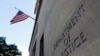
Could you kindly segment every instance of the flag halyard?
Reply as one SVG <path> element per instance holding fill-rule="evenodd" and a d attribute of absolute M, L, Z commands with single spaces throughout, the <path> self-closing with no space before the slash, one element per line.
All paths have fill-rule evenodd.
<path fill-rule="evenodd" d="M 21 11 L 18 11 L 16 15 L 14 16 L 16 17 L 12 17 L 14 18 L 10 21 L 11 23 L 12 24 L 22 21 L 28 18 L 29 16 Z"/>

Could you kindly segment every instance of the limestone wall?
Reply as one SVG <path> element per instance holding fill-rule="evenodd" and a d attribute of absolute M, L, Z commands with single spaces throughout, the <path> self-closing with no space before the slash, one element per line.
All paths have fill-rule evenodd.
<path fill-rule="evenodd" d="M 45 26 L 44 35 L 44 56 L 100 56 L 100 0 L 47 0 L 49 1 L 45 0 L 49 3 L 46 6 L 50 8 L 51 9 L 46 9 L 47 14 L 46 14 L 45 18 L 48 19 L 45 25 L 47 26 Z"/>

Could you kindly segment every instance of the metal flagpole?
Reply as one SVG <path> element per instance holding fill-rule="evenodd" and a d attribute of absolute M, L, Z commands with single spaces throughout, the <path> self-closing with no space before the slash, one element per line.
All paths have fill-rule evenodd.
<path fill-rule="evenodd" d="M 36 20 L 34 18 L 28 15 L 31 19 Z M 16 9 L 23 12 L 23 11 L 15 7 L 14 8 Z M 26 13 L 25 12 L 25 14 L 26 14 Z"/>

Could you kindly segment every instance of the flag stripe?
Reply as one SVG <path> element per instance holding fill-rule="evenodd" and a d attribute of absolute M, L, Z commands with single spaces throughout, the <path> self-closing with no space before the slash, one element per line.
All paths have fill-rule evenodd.
<path fill-rule="evenodd" d="M 19 16 L 15 17 L 14 18 L 13 20 L 15 20 L 25 19 L 29 16 L 23 15 L 21 16 L 17 17 Z M 19 18 L 20 18 L 21 19 L 19 19 Z"/>
<path fill-rule="evenodd" d="M 25 18 L 21 19 L 23 18 L 19 18 L 15 20 L 14 19 L 12 23 L 11 21 L 12 24 L 17 22 L 22 21 L 28 18 L 28 17 Z"/>
<path fill-rule="evenodd" d="M 11 22 L 12 24 L 20 21 L 24 21 L 22 20 L 18 20 Z"/>
<path fill-rule="evenodd" d="M 14 16 L 16 17 L 13 17 L 12 21 L 11 19 L 11 24 L 13 24 L 24 20 L 28 18 L 29 16 L 26 14 L 20 11 Z"/>
<path fill-rule="evenodd" d="M 13 21 L 14 20 L 18 20 L 25 19 L 29 16 L 23 15 L 21 16 L 17 17 L 19 16 L 14 17 Z"/>
<path fill-rule="evenodd" d="M 26 16 L 26 14 L 22 14 L 22 15 L 15 16 L 15 18 Z"/>
<path fill-rule="evenodd" d="M 11 23 L 13 24 L 17 22 L 25 20 L 26 19 L 19 19 L 15 20 L 12 22 Z M 27 16 L 26 20 L 28 18 Z"/>

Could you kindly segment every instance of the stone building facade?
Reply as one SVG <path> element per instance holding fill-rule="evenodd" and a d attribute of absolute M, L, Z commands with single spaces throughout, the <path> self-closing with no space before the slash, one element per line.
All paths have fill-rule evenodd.
<path fill-rule="evenodd" d="M 100 0 L 37 0 L 35 11 L 36 17 L 35 25 L 34 26 L 32 36 L 30 43 L 29 50 L 29 56 L 100 56 Z"/>

